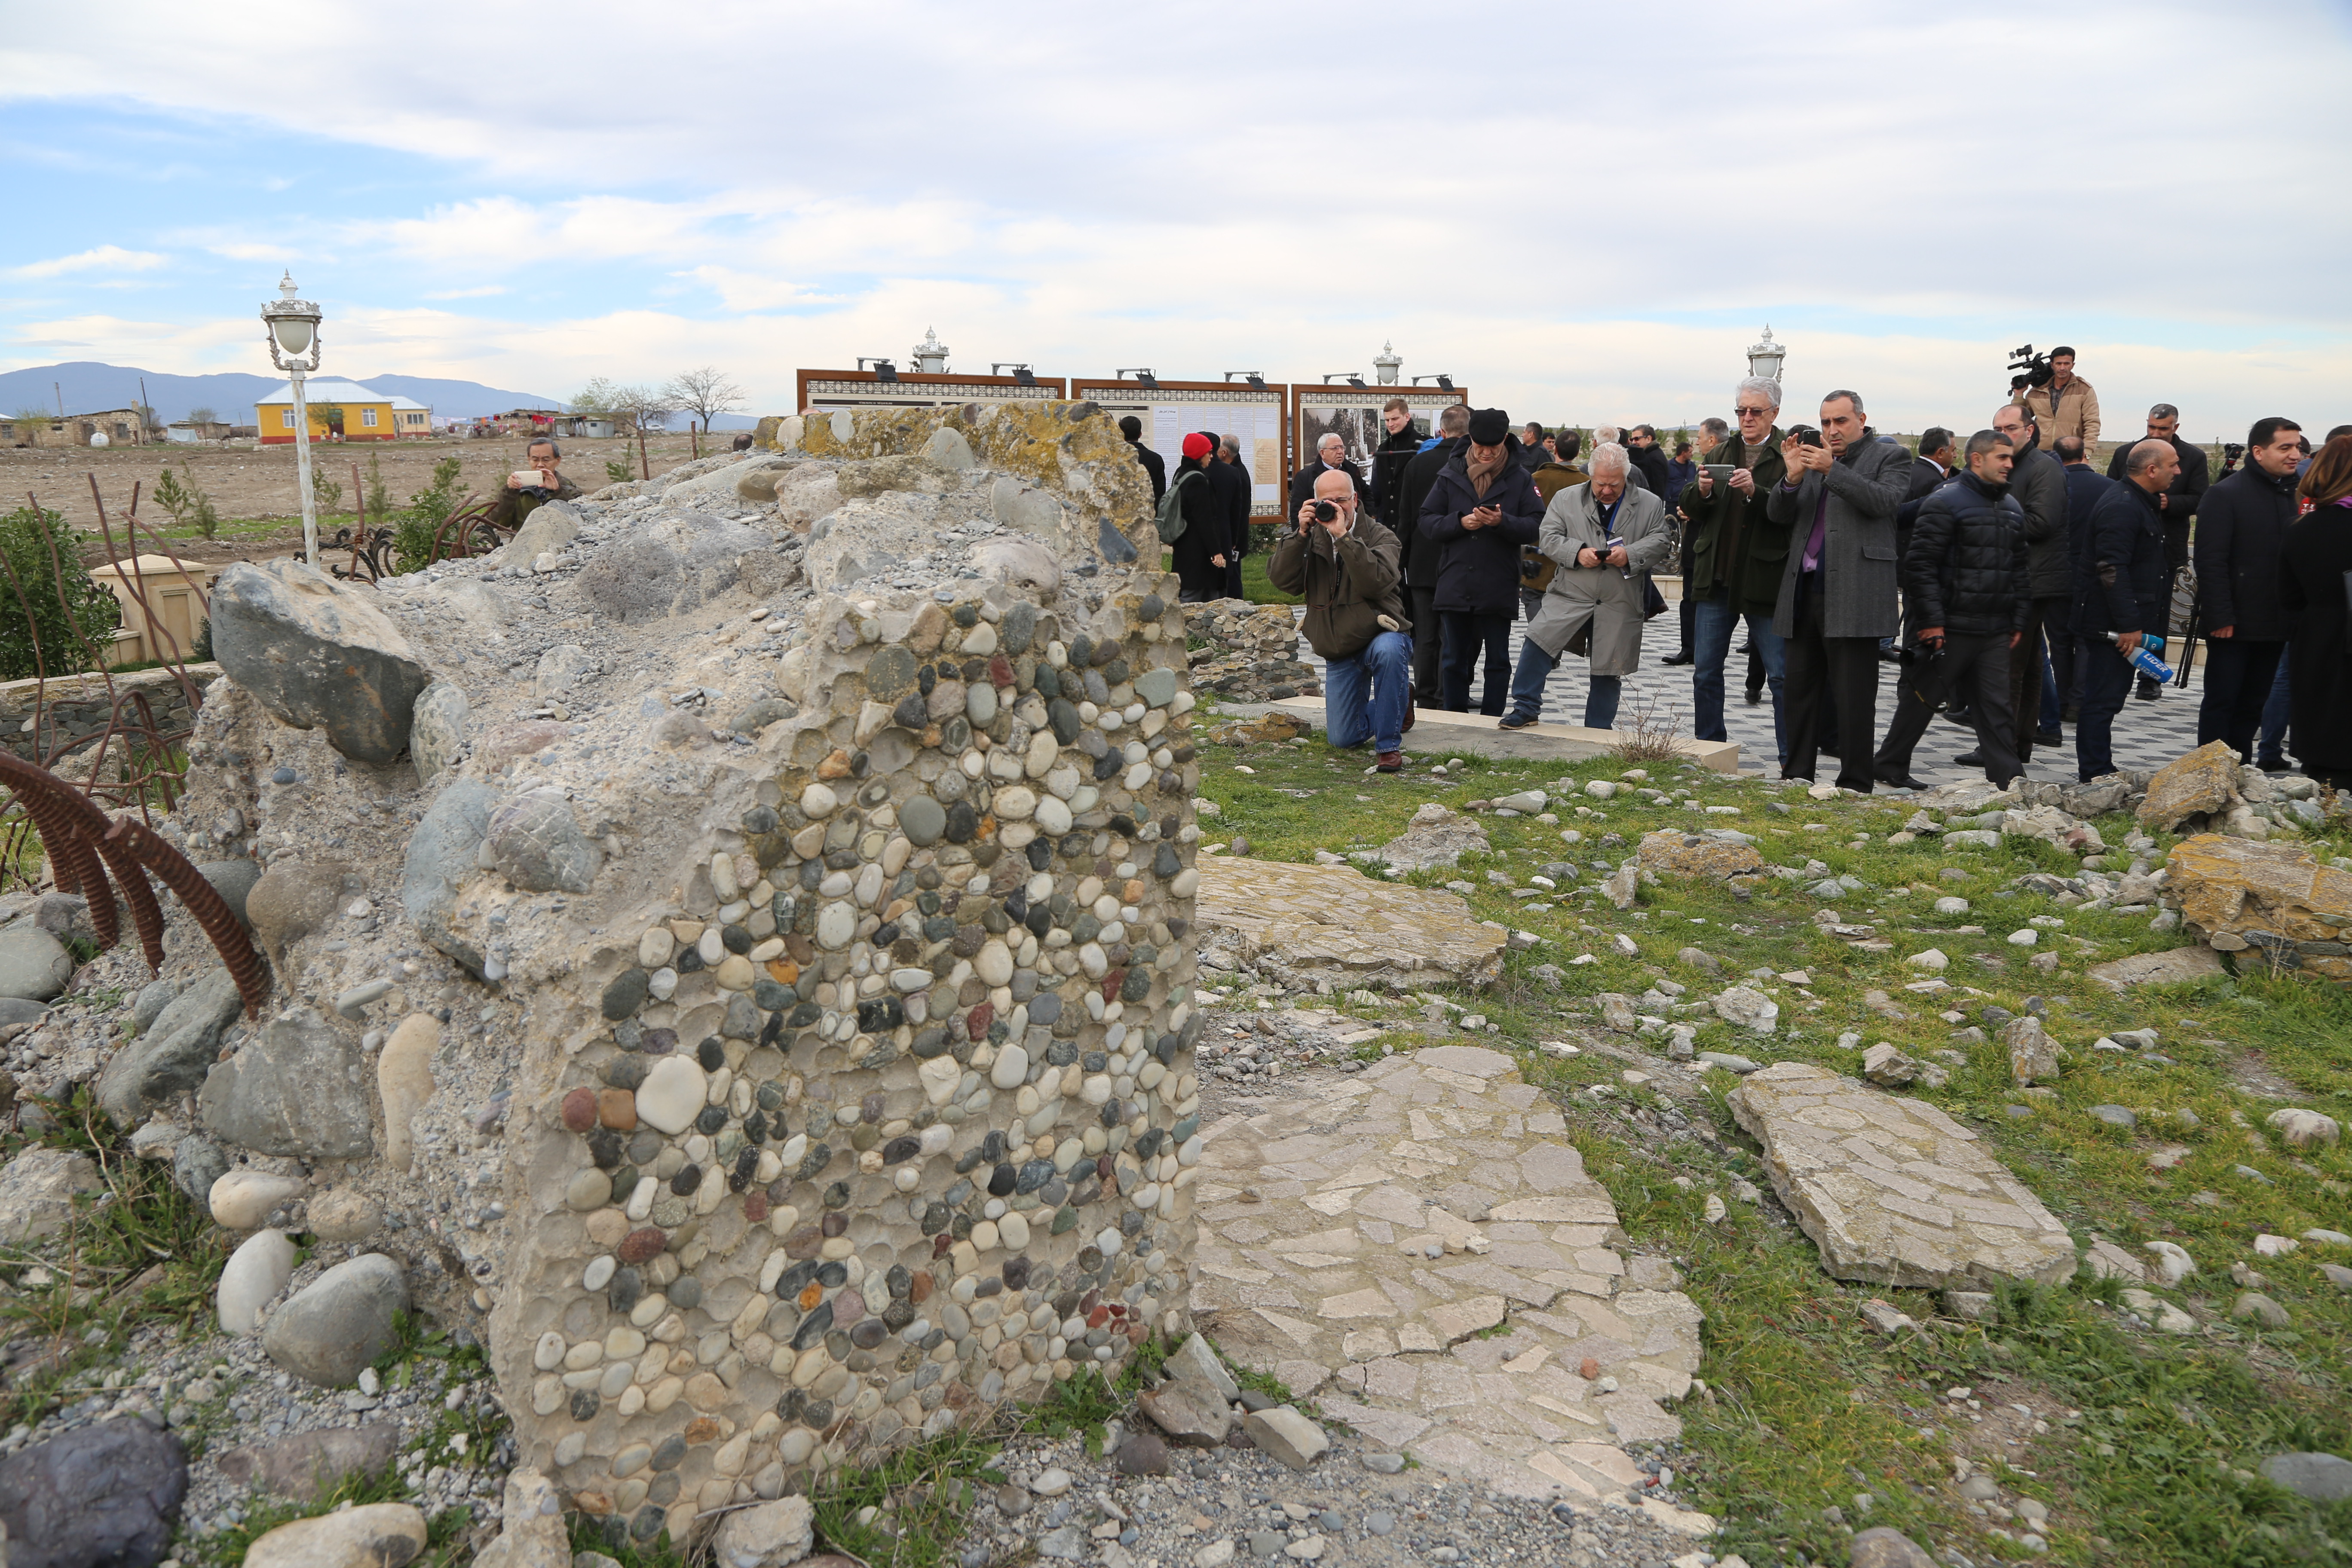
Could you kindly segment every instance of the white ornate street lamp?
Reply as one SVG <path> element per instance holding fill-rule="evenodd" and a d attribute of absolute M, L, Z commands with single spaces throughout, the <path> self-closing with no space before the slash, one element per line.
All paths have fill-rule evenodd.
<path fill-rule="evenodd" d="M 320 562 L 304 377 L 319 368 L 320 309 L 299 298 L 289 270 L 280 281 L 280 300 L 264 304 L 261 312 L 274 365 L 290 377 L 297 437 L 298 483 L 303 523 L 305 560 L 315 568 Z"/>
<path fill-rule="evenodd" d="M 1786 349 L 1773 341 L 1769 323 L 1764 329 L 1761 340 L 1748 348 L 1747 353 L 1751 374 L 1780 382 Z"/>
<path fill-rule="evenodd" d="M 1384 342 L 1383 352 L 1373 360 L 1378 384 L 1391 385 L 1396 384 L 1402 359 L 1394 353 L 1392 342 Z"/>

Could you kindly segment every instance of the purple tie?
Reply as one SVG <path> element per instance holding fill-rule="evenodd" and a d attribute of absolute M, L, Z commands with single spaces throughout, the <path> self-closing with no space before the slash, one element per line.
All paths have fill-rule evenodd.
<path fill-rule="evenodd" d="M 1807 573 L 1818 572 L 1824 542 L 1827 495 L 1825 488 L 1818 500 L 1815 516 L 1801 562 L 1801 571 Z"/>

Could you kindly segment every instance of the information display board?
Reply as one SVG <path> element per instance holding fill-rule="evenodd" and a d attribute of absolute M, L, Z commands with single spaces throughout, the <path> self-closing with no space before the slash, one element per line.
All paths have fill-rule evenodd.
<path fill-rule="evenodd" d="M 1468 403 L 1466 387 L 1447 391 L 1426 387 L 1325 385 L 1292 385 L 1291 426 L 1296 439 L 1294 467 L 1302 468 L 1315 460 L 1323 436 L 1337 433 L 1346 444 L 1346 453 L 1369 481 L 1372 457 L 1387 435 L 1381 410 L 1391 397 L 1404 397 L 1420 437 L 1424 439 L 1434 434 L 1436 417 L 1445 405 Z"/>
<path fill-rule="evenodd" d="M 1252 483 L 1252 516 L 1281 516 L 1287 477 L 1287 386 L 1276 384 L 1257 388 L 1236 383 L 1161 381 L 1150 389 L 1130 379 L 1105 380 L 1079 378 L 1071 382 L 1072 396 L 1093 401 L 1115 417 L 1133 414 L 1144 422 L 1143 443 L 1162 456 L 1171 475 L 1181 458 L 1182 437 L 1195 431 L 1236 437 Z"/>
<path fill-rule="evenodd" d="M 893 381 L 880 381 L 874 372 L 801 369 L 797 373 L 797 410 L 888 407 L 933 407 L 963 403 L 1053 402 L 1068 397 L 1066 380 L 1055 377 L 1034 377 L 1026 384 L 1014 377 L 901 373 Z"/>

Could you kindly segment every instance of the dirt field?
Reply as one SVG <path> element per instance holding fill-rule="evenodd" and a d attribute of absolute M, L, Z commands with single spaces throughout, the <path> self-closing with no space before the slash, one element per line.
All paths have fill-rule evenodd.
<path fill-rule="evenodd" d="M 110 519 L 119 525 L 136 484 L 147 498 L 166 464 L 211 496 L 224 522 L 221 538 L 214 542 L 173 539 L 174 552 L 186 559 L 215 563 L 273 558 L 298 550 L 301 532 L 293 447 L 205 448 L 157 445 L 65 451 L 0 448 L 0 512 L 22 506 L 28 493 L 44 506 L 62 511 L 78 531 L 94 535 L 98 521 L 89 478 L 94 474 Z M 353 508 L 352 463 L 365 478 L 369 458 L 375 458 L 396 505 L 429 482 L 434 464 L 454 454 L 462 459 L 464 482 L 486 494 L 524 462 L 522 437 L 481 440 L 439 439 L 313 446 L 313 461 L 344 490 L 343 514 Z M 605 462 L 625 461 L 637 473 L 636 446 L 617 438 L 563 440 L 562 471 L 585 490 L 606 483 Z M 693 446 L 688 435 L 649 439 L 646 455 L 656 474 L 691 458 Z M 142 521 L 162 528 L 168 521 L 142 498 Z M 84 552 L 92 560 L 103 558 L 103 546 L 93 542 Z M 732 439 L 731 432 L 716 436 L 721 446 Z"/>

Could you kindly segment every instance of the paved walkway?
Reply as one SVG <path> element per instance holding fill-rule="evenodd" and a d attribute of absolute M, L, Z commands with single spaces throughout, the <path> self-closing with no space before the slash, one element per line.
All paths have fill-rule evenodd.
<path fill-rule="evenodd" d="M 1580 1507 L 1625 1507 L 1642 1474 L 1622 1446 L 1679 1436 L 1681 1421 L 1660 1405 L 1683 1396 L 1699 1363 L 1699 1314 L 1664 1260 L 1624 1257 L 1613 1203 L 1565 1138 L 1564 1120 L 1501 1052 L 1447 1045 L 1394 1057 L 1352 1077 L 1317 1077 L 1293 1100 L 1258 1116 L 1231 1116 L 1204 1131 L 1194 1308 L 1228 1355 L 1273 1373 L 1374 1442 L 1513 1495 L 1559 1498 Z M 1669 1527 L 1703 1533 L 1713 1522 L 1651 1499 L 1642 1506 Z"/>
<path fill-rule="evenodd" d="M 2196 747 L 2196 706 L 2202 697 L 2201 679 L 2186 689 L 2168 686 L 2157 702 L 2128 701 L 2115 723 L 2114 750 L 2118 767 L 2153 770 Z M 1625 679 L 1620 721 L 1648 700 L 1661 715 L 1672 710 L 1684 734 L 1691 731 L 1691 668 L 1662 663 L 1679 646 L 1678 612 L 1673 605 L 1645 625 L 1641 669 Z M 1769 686 L 1762 702 L 1750 708 L 1744 700 L 1746 657 L 1734 653 L 1727 662 L 1727 737 L 1740 744 L 1742 769 L 1777 773 L 1777 752 Z M 1983 777 L 1980 769 L 1958 767 L 1951 759 L 1974 747 L 1973 732 L 1939 718 L 1934 721 L 1915 753 L 1913 774 L 1929 786 Z M 1545 719 L 1580 724 L 1588 686 L 1583 659 L 1564 658 L 1546 686 Z M 2071 728 L 2062 747 L 2038 752 L 2026 769 L 2028 778 L 2046 782 L 2073 782 L 2076 775 Z M 1893 715 L 1898 666 L 1882 665 L 1875 739 L 1883 737 Z M 1511 631 L 1511 656 L 1515 666 L 1526 623 L 1516 622 Z M 1320 668 L 1302 636 L 1299 658 Z M 1825 760 L 1820 776 L 1833 778 L 1836 762 Z M 1483 676 L 1472 687 L 1474 702 L 1483 689 Z M 1744 626 L 1734 646 L 1745 641 Z"/>

